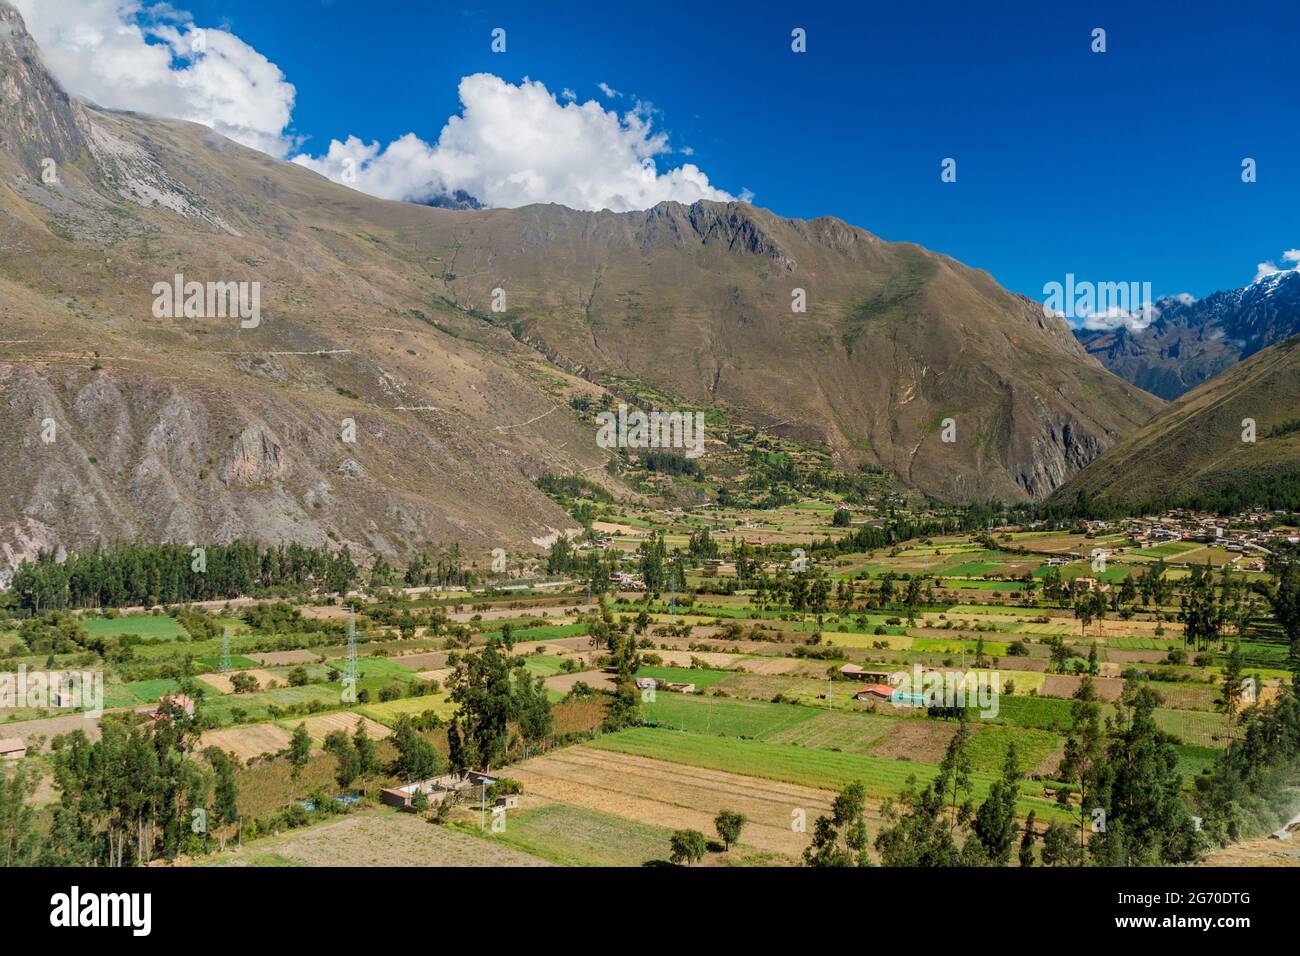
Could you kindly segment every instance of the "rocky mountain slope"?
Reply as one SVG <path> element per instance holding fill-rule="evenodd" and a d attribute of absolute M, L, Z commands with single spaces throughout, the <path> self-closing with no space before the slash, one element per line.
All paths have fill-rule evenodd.
<path fill-rule="evenodd" d="M 1056 494 L 1056 499 L 1068 503 L 1081 493 L 1097 498 L 1136 503 L 1228 492 L 1300 475 L 1300 335 L 1266 348 L 1184 395 L 1065 484 Z"/>
<path fill-rule="evenodd" d="M 439 295 L 449 303 L 505 328 L 567 369 L 602 380 L 630 380 L 694 406 L 722 407 L 788 435 L 829 445 L 844 468 L 866 463 L 883 467 L 913 486 L 947 499 L 1022 498 L 1046 495 L 1123 434 L 1146 420 L 1161 403 L 1108 373 L 1086 355 L 1064 322 L 1002 289 L 988 275 L 912 244 L 887 242 L 832 218 L 795 221 L 741 203 L 700 202 L 690 206 L 668 203 L 635 213 L 578 212 L 553 205 L 432 218 L 419 238 L 441 264 Z M 504 313 L 493 313 L 493 289 L 505 291 Z M 942 422 L 951 417 L 957 440 L 945 443 Z M 791 307 L 802 289 L 807 311 Z"/>
<path fill-rule="evenodd" d="M 548 389 L 562 375 L 508 335 L 451 311 L 434 312 L 425 256 L 396 235 L 425 210 L 369 199 L 218 137 L 202 127 L 87 109 L 59 92 L 12 8 L 0 2 L 0 427 L 8 440 L 0 462 L 0 566 L 42 548 L 134 539 L 196 541 L 252 536 L 407 555 L 415 547 L 461 541 L 473 552 L 525 547 L 575 523 L 531 484 L 546 469 L 599 472 L 604 459 L 586 426 L 561 413 Z M 156 319 L 154 285 L 178 274 L 193 282 L 260 282 L 261 322 L 255 329 L 226 318 Z"/>
<path fill-rule="evenodd" d="M 530 547 L 572 522 L 531 483 L 544 470 L 601 478 L 607 455 L 565 399 L 575 390 L 656 393 L 667 406 L 709 407 L 832 447 L 842 465 L 880 464 L 914 487 L 948 498 L 1043 496 L 1152 414 L 1161 403 L 1105 371 L 1083 351 L 1064 323 L 1000 288 L 989 276 L 913 245 L 889 243 L 830 218 L 801 223 L 738 203 L 665 204 L 636 214 L 582 213 L 555 206 L 487 210 L 435 208 L 373 199 L 189 124 L 89 108 L 61 93 L 13 9 L 0 0 L 0 425 L 10 440 L 0 462 L 0 546 L 11 560 L 37 548 L 137 538 L 203 541 L 241 536 L 337 543 L 401 556 L 418 545 L 458 540 L 476 549 Z M 200 307 L 206 317 L 172 318 L 157 300 L 178 275 L 210 297 L 213 284 L 256 283 L 261 308 L 256 324 Z M 955 420 L 956 442 L 943 442 L 944 418 Z M 796 288 L 806 293 L 806 312 L 790 309 Z"/>
<path fill-rule="evenodd" d="M 1159 316 L 1145 329 L 1080 330 L 1076 333 L 1088 352 L 1121 377 L 1162 398 L 1174 399 L 1245 358 L 1300 331 L 1300 272 L 1289 270 L 1264 276 L 1245 288 L 1218 292 L 1198 301 L 1158 300 Z"/>

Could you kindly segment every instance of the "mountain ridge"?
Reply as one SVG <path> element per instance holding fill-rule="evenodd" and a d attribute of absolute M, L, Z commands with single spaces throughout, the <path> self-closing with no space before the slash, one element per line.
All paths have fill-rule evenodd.
<path fill-rule="evenodd" d="M 1265 275 L 1241 289 L 1224 290 L 1190 302 L 1168 297 L 1155 303 L 1158 315 L 1150 325 L 1138 330 L 1123 327 L 1100 330 L 1081 329 L 1076 333 L 1091 355 L 1116 374 L 1164 399 L 1173 399 L 1268 346 L 1300 332 L 1300 272 L 1287 270 Z"/>
<path fill-rule="evenodd" d="M 1300 334 L 1261 350 L 1190 391 L 1163 409 L 1148 423 L 1087 466 L 1054 493 L 1052 500 L 1066 505 L 1080 497 L 1135 504 L 1229 496 L 1272 481 L 1300 479 Z M 1260 501 L 1242 501 L 1242 505 L 1259 505 Z"/>
<path fill-rule="evenodd" d="M 882 239 L 832 217 L 795 221 L 743 203 L 666 203 L 634 213 L 584 212 L 553 205 L 463 211 L 376 199 L 233 143 L 197 124 L 98 109 L 59 94 L 10 7 L 0 6 L 10 33 L 0 39 L 0 117 L 23 116 L 0 148 L 0 420 L 20 448 L 1 473 L 0 542 L 11 562 L 42 547 L 82 547 L 122 539 L 225 540 L 248 535 L 400 555 L 428 542 L 534 549 L 573 522 L 533 485 L 543 472 L 586 475 L 618 487 L 603 471 L 612 453 L 594 445 L 594 425 L 570 411 L 568 397 L 643 392 L 829 445 L 841 468 L 884 467 L 910 486 L 940 498 L 1043 497 L 1157 409 L 1160 403 L 1100 368 L 1064 325 L 950 257 Z M 203 283 L 258 282 L 261 324 L 156 318 L 153 288 L 178 276 Z M 32 86 L 46 88 L 50 116 L 26 112 Z M 957 422 L 957 442 L 941 441 L 942 420 Z M 356 424 L 356 448 L 340 439 L 345 419 Z M 803 288 L 808 310 L 792 312 L 792 294 Z M 55 421 L 58 438 L 43 442 L 41 422 Z M 56 180 L 42 178 L 44 158 L 55 158 Z"/>

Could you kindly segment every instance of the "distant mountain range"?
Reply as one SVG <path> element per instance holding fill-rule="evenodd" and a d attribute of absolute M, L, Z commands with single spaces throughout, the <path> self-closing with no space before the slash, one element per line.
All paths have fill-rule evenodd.
<path fill-rule="evenodd" d="M 1240 500 L 1241 505 L 1260 503 L 1249 496 L 1286 483 L 1290 499 L 1300 487 L 1300 334 L 1259 351 L 1166 406 L 1147 425 L 1127 437 L 1057 490 L 1054 499 L 1067 504 L 1080 495 L 1136 504 L 1186 500 L 1199 496 Z"/>
<path fill-rule="evenodd" d="M 1134 329 L 1122 326 L 1113 330 L 1076 330 L 1076 334 L 1087 350 L 1113 373 L 1161 398 L 1174 399 L 1266 347 L 1300 332 L 1300 272 L 1289 270 L 1266 275 L 1244 288 L 1217 292 L 1200 300 L 1162 299 L 1155 304 L 1159 315 L 1146 328 Z"/>
<path fill-rule="evenodd" d="M 693 407 L 829 447 L 841 468 L 883 467 L 911 487 L 950 500 L 1042 498 L 1155 413 L 1163 403 L 1107 371 L 1087 355 L 1064 321 L 1001 288 L 989 275 L 912 244 L 887 242 L 835 219 L 789 220 L 743 203 L 665 203 L 636 213 L 580 212 L 554 205 L 479 210 L 470 196 L 447 196 L 434 206 L 378 200 L 236 144 L 199 125 L 91 108 L 68 96 L 47 71 L 16 10 L 0 0 L 0 428 L 8 438 L 0 466 L 0 547 L 11 562 L 38 549 L 134 539 L 196 541 L 252 536 L 400 555 L 426 542 L 464 542 L 475 548 L 532 547 L 574 522 L 533 485 L 545 471 L 603 480 L 611 452 L 595 445 L 595 424 L 570 407 L 574 395 L 647 395 L 666 407 Z M 187 282 L 258 284 L 261 322 L 160 315 L 155 289 Z"/>

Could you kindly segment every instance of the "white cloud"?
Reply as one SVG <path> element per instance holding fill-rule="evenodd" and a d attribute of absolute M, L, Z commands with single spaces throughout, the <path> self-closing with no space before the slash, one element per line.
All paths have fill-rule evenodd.
<path fill-rule="evenodd" d="M 290 121 L 296 91 L 276 65 L 231 32 L 213 28 L 200 29 L 190 16 L 166 4 L 139 0 L 15 0 L 51 71 L 70 92 L 103 106 L 191 121 L 210 126 L 233 140 L 278 157 L 286 156 L 292 144 L 284 132 Z"/>
<path fill-rule="evenodd" d="M 103 106 L 202 123 L 241 143 L 280 158 L 287 158 L 367 193 L 387 198 L 418 201 L 463 190 L 491 207 L 553 202 L 581 209 L 641 210 L 664 200 L 733 199 L 729 193 L 714 187 L 699 166 L 687 163 L 659 172 L 655 159 L 671 152 L 667 134 L 653 130 L 654 109 L 641 101 L 621 115 L 592 100 L 580 104 L 572 89 L 553 96 L 542 83 L 526 80 L 515 86 L 487 73 L 462 78 L 459 85 L 462 113 L 449 118 L 432 146 L 411 133 L 383 147 L 351 137 L 332 141 L 324 156 L 291 155 L 296 145 L 288 134 L 296 92 L 277 65 L 229 31 L 202 26 L 163 0 L 15 0 L 53 73 L 70 92 Z M 623 94 L 602 82 L 601 91 L 611 99 Z"/>
<path fill-rule="evenodd" d="M 729 200 L 735 197 L 711 185 L 704 171 L 689 163 L 659 173 L 654 157 L 671 152 L 667 134 L 653 131 L 647 111 L 632 109 L 621 116 L 594 101 L 561 103 L 543 83 L 526 79 L 516 86 L 488 73 L 463 77 L 458 88 L 463 112 L 450 118 L 432 146 L 410 133 L 384 147 L 354 138 L 332 142 L 324 156 L 294 156 L 294 161 L 358 190 L 386 198 L 419 201 L 462 190 L 491 206 L 511 207 L 549 201 L 580 209 L 643 210 L 662 201 Z"/>
<path fill-rule="evenodd" d="M 620 91 L 614 89 L 606 83 L 602 81 L 597 84 L 598 87 L 603 94 L 608 98 L 616 98 L 622 95 Z"/>
<path fill-rule="evenodd" d="M 1086 317 L 1082 327 L 1089 330 L 1113 330 L 1124 326 L 1131 331 L 1140 331 L 1148 327 L 1159 315 L 1159 309 L 1152 303 L 1145 303 L 1135 311 L 1112 307 L 1103 312 L 1093 314 Z"/>
<path fill-rule="evenodd" d="M 1296 265 L 1289 267 L 1280 267 L 1272 261 L 1257 263 L 1255 279 L 1256 282 L 1268 276 L 1281 272 L 1294 270 L 1300 273 L 1300 249 L 1291 249 L 1283 252 L 1282 257 L 1284 262 L 1294 263 Z"/>

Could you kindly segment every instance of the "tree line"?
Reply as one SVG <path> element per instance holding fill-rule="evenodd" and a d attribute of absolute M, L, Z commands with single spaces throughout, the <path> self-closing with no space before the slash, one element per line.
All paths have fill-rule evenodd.
<path fill-rule="evenodd" d="M 263 592 L 288 592 L 313 587 L 343 593 L 358 582 L 358 570 L 346 545 L 336 551 L 292 543 L 284 546 L 237 540 L 229 544 L 195 547 L 173 543 L 153 545 L 135 543 L 115 548 L 68 554 L 61 562 L 54 551 L 40 551 L 34 560 L 25 560 L 16 568 L 11 587 L 21 608 L 31 614 L 51 610 L 169 604 L 228 599 Z"/>

